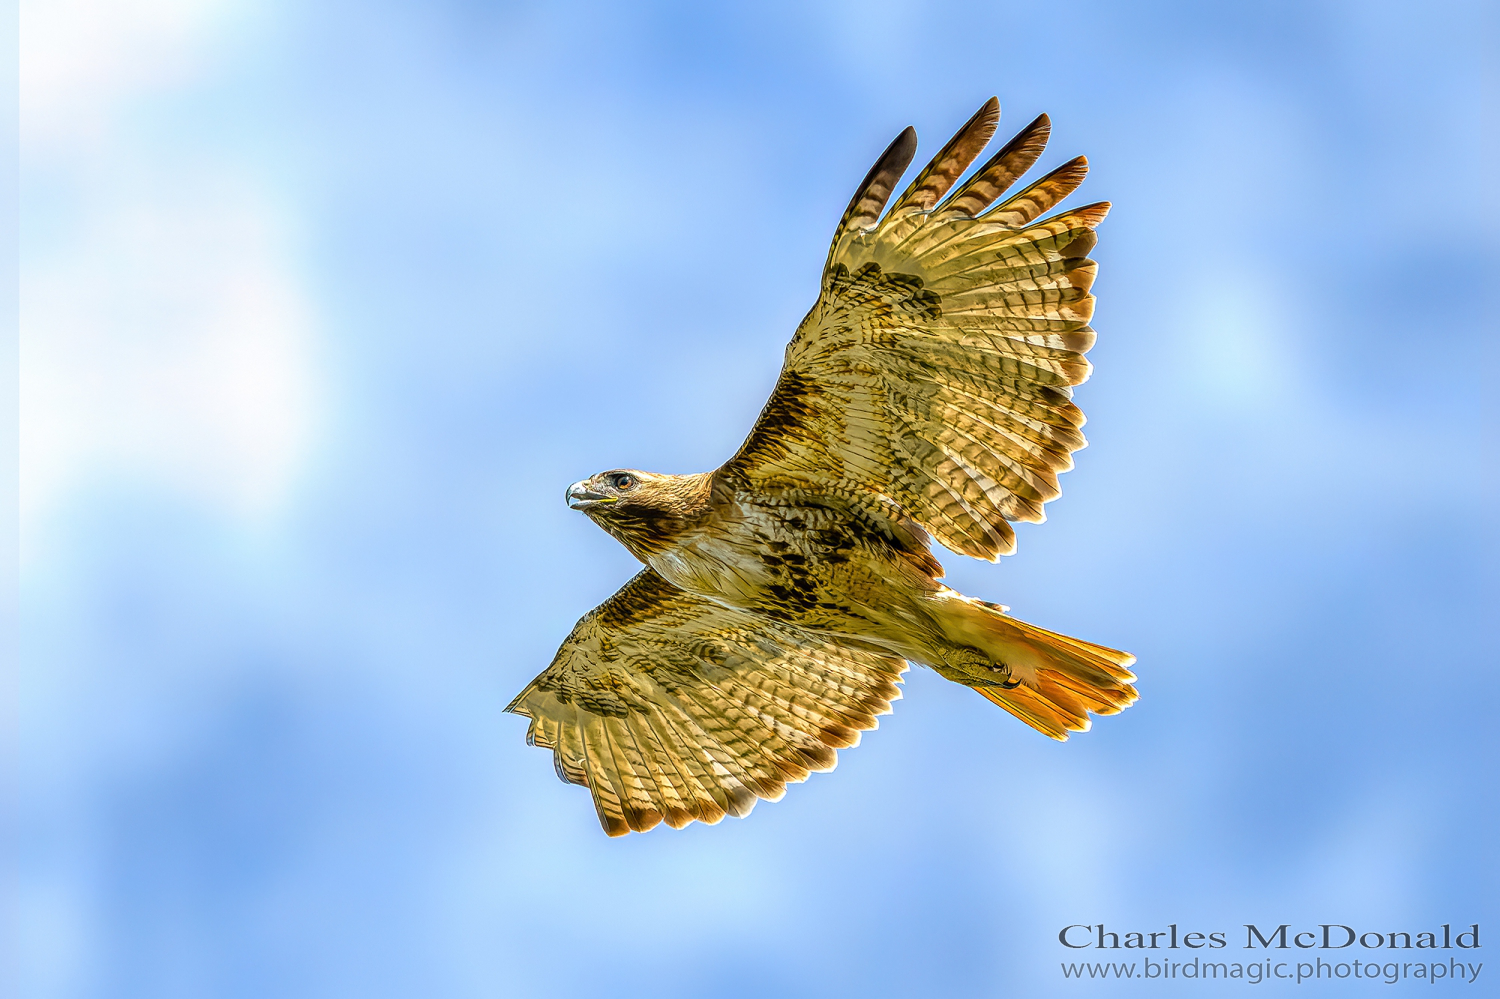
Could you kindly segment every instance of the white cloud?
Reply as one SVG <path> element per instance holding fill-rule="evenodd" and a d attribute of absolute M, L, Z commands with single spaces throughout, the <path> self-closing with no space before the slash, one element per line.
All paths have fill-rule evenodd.
<path fill-rule="evenodd" d="M 44 508 L 90 472 L 149 477 L 245 512 L 256 512 L 273 503 L 290 475 L 310 415 L 309 316 L 283 261 L 272 210 L 253 189 L 222 178 L 207 178 L 167 195 L 104 198 L 50 258 L 23 268 L 23 514 Z"/>
<path fill-rule="evenodd" d="M 23 136 L 29 148 L 72 140 L 100 139 L 120 105 L 143 93 L 189 82 L 202 72 L 212 27 L 229 13 L 231 5 L 221 0 L 28 0 L 21 5 L 22 46 L 20 54 Z"/>
<path fill-rule="evenodd" d="M 190 135 L 174 138 L 170 129 L 144 130 L 131 124 L 173 92 L 201 86 L 225 53 L 214 27 L 225 20 L 226 5 L 183 1 L 126 4 L 72 0 L 25 9 L 26 47 L 22 60 L 24 241 L 22 268 L 22 522 L 29 527 L 81 485 L 125 479 L 182 491 L 237 515 L 257 516 L 274 510 L 291 484 L 313 423 L 312 312 L 299 287 L 290 212 L 248 165 Z"/>

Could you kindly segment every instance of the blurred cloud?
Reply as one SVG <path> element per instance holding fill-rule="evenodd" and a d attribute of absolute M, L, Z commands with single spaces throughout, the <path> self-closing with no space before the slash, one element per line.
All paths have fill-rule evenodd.
<path fill-rule="evenodd" d="M 1239 265 L 1222 259 L 1216 263 L 1215 272 L 1184 296 L 1184 318 L 1192 317 L 1183 330 L 1185 368 L 1181 375 L 1206 405 L 1225 410 L 1262 414 L 1276 403 L 1287 404 L 1289 382 L 1307 361 L 1296 356 L 1282 318 L 1290 310 L 1275 300 L 1272 279 L 1253 273 L 1253 265 Z"/>
<path fill-rule="evenodd" d="M 307 449 L 314 422 L 313 311 L 296 277 L 295 230 L 287 207 L 249 164 L 208 141 L 163 145 L 148 126 L 154 103 L 188 88 L 209 86 L 229 5 L 201 3 L 109 4 L 71 2 L 26 6 L 27 44 L 22 63 L 24 177 L 33 196 L 24 218 L 28 250 L 24 263 L 22 521 L 31 528 L 81 485 L 145 480 L 241 515 L 264 516 L 282 500 Z"/>
<path fill-rule="evenodd" d="M 23 132 L 30 156 L 70 143 L 99 143 L 120 124 L 115 118 L 121 106 L 151 92 L 196 83 L 209 67 L 213 34 L 238 4 L 216 0 L 23 0 L 19 7 L 25 40 L 20 59 L 23 94 Z"/>

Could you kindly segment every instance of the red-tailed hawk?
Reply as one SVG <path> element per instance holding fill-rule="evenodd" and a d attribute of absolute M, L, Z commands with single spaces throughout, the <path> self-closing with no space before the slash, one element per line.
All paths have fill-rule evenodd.
<path fill-rule="evenodd" d="M 1087 170 L 1081 155 L 995 205 L 1041 154 L 1051 126 L 1043 114 L 962 183 L 953 187 L 997 129 L 999 104 L 991 98 L 880 216 L 916 148 L 914 129 L 901 132 L 857 190 L 835 232 L 817 302 L 795 332 L 774 391 L 740 450 L 716 471 L 685 476 L 615 469 L 571 486 L 567 500 L 625 545 L 647 567 L 577 624 L 551 663 L 507 709 L 531 717 L 527 742 L 552 749 L 560 778 L 589 787 L 601 822 L 609 835 L 747 814 L 758 798 L 779 799 L 788 783 L 834 766 L 836 749 L 851 747 L 892 706 L 907 660 L 929 666 L 1057 740 L 1090 727 L 1090 714 L 1114 714 L 1136 700 L 1129 654 L 1039 629 L 945 586 L 928 540 L 987 561 L 1014 551 L 1013 521 L 1039 521 L 1084 438 L 1070 390 L 1090 374 L 1094 231 L 1110 206 L 1102 202 L 1037 220 L 1078 186 Z"/>

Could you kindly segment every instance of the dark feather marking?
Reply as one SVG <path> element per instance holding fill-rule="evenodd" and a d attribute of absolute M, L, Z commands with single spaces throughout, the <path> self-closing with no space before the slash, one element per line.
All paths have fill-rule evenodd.
<path fill-rule="evenodd" d="M 600 624 L 612 628 L 622 629 L 674 612 L 670 597 L 682 592 L 653 572 L 640 574 L 583 620 L 588 621 L 597 617 Z"/>
<path fill-rule="evenodd" d="M 1050 132 L 1050 118 L 1042 113 L 1008 142 L 967 181 L 954 191 L 950 198 L 935 209 L 935 218 L 976 216 L 992 203 L 1019 177 L 1030 169 L 1045 148 Z"/>
<path fill-rule="evenodd" d="M 1000 117 L 999 99 L 991 97 L 968 121 L 917 176 L 891 209 L 893 215 L 904 211 L 927 211 L 949 190 L 953 183 L 974 160 L 993 135 Z"/>
<path fill-rule="evenodd" d="M 916 132 L 909 125 L 892 142 L 877 160 L 857 189 L 835 231 L 834 247 L 846 232 L 868 227 L 877 221 L 897 181 L 910 163 L 916 148 Z"/>

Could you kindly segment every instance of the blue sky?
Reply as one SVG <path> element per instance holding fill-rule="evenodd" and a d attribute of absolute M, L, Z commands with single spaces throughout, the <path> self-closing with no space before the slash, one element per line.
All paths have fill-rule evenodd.
<path fill-rule="evenodd" d="M 22 3 L 22 667 L 20 681 L 21 978 L 26 996 L 1044 995 L 1112 989 L 1061 983 L 1057 930 L 1071 922 L 1140 930 L 1332 923 L 1417 931 L 1496 915 L 1495 656 L 1485 623 L 1495 596 L 1493 279 L 1498 231 L 1482 100 L 1494 16 L 1477 3 L 1031 4 L 255 4 L 223 0 L 27 3 Z M 1101 231 L 1094 378 L 1078 392 L 1091 440 L 1044 525 L 1020 528 L 1018 554 L 994 566 L 946 556 L 951 583 L 1040 624 L 1137 653 L 1141 702 L 1058 746 L 933 673 L 913 669 L 896 711 L 838 764 L 744 820 L 607 841 L 582 790 L 561 784 L 504 705 L 547 661 L 575 619 L 629 578 L 630 555 L 561 502 L 566 484 L 607 466 L 701 471 L 732 453 L 771 387 L 786 339 L 812 301 L 833 223 L 876 154 L 908 123 L 930 154 L 992 93 L 1001 98 L 1003 135 L 1047 110 L 1055 126 L 1043 169 L 1085 152 L 1093 170 L 1079 197 L 1116 205 Z"/>

